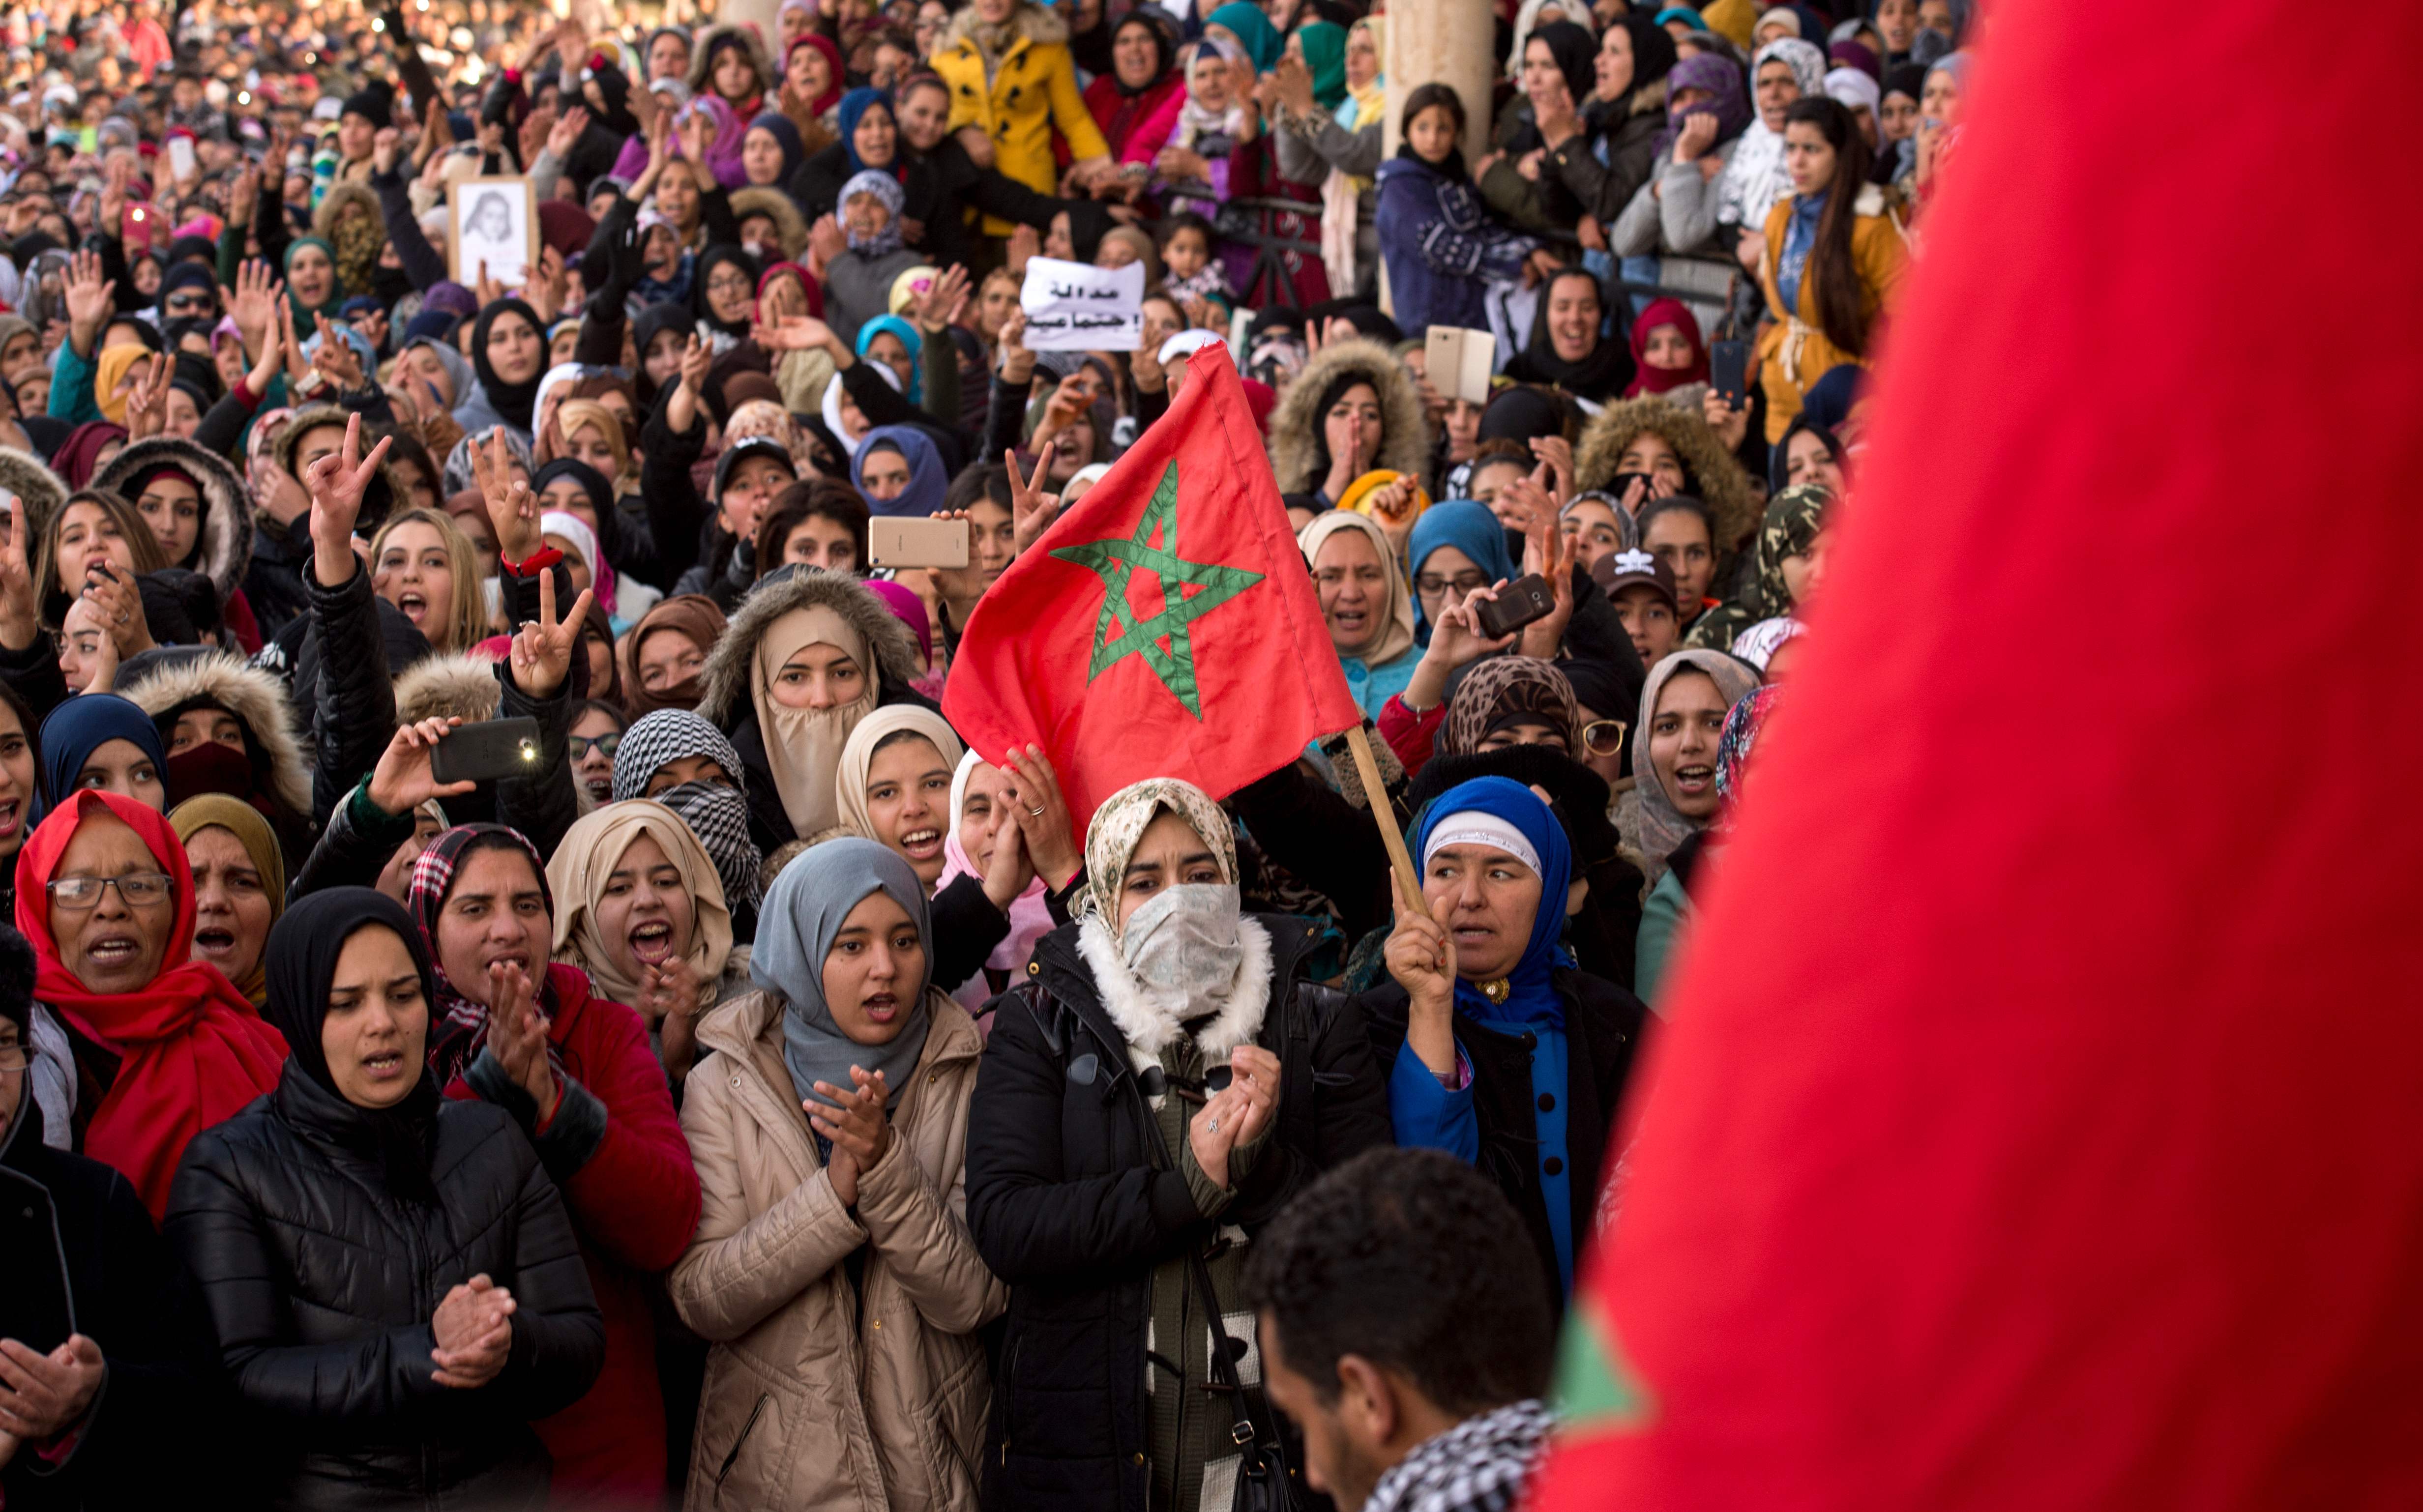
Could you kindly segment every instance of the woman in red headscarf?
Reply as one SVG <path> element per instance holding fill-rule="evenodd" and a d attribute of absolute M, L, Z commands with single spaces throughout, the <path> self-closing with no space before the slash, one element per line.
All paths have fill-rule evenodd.
<path fill-rule="evenodd" d="M 195 887 L 182 844 L 162 813 L 117 794 L 83 788 L 51 812 L 22 849 L 17 863 L 16 924 L 37 952 L 34 1092 L 46 1103 L 46 1128 L 127 1176 L 157 1221 L 164 1215 L 172 1176 L 189 1141 L 277 1086 L 287 1052 L 285 1042 L 215 967 L 189 959 L 196 917 Z"/>
<path fill-rule="evenodd" d="M 1666 395 L 1672 403 L 1698 412 L 1701 391 L 1688 386 L 1704 385 L 1709 381 L 1709 354 L 1698 323 L 1688 307 L 1677 299 L 1660 298 L 1650 303 L 1632 324 L 1629 342 L 1636 368 L 1635 380 L 1623 390 L 1626 399 L 1645 394 Z"/>

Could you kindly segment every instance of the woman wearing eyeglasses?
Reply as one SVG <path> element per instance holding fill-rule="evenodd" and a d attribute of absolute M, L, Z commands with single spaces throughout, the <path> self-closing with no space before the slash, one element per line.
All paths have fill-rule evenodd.
<path fill-rule="evenodd" d="M 60 803 L 37 828 L 18 858 L 17 923 L 38 953 L 32 1093 L 43 1110 L 46 1141 L 107 1163 L 128 1177 L 156 1221 L 165 1212 L 171 1176 L 189 1141 L 277 1086 L 286 1044 L 216 968 L 190 959 L 196 921 L 195 885 L 182 842 L 160 811 L 116 793 L 83 787 Z"/>

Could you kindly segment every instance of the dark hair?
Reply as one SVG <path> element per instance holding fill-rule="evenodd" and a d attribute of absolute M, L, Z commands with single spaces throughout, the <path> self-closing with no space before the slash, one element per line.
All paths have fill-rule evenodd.
<path fill-rule="evenodd" d="M 1467 465 L 1466 479 L 1477 476 L 1483 467 L 1497 463 L 1511 462 L 1527 474 L 1535 466 L 1535 460 L 1526 442 L 1509 437 L 1497 437 L 1480 442 Z"/>
<path fill-rule="evenodd" d="M 1201 233 L 1208 249 L 1217 245 L 1214 228 L 1207 218 L 1193 211 L 1180 211 L 1170 215 L 1164 220 L 1161 244 L 1164 248 L 1179 231 L 1191 229 Z"/>
<path fill-rule="evenodd" d="M 1811 287 L 1822 328 L 1831 343 L 1853 355 L 1864 354 L 1868 330 L 1859 275 L 1851 253 L 1858 197 L 1866 181 L 1871 156 L 1848 107 L 1828 96 L 1799 100 L 1787 108 L 1784 125 L 1806 124 L 1816 130 L 1836 151 L 1835 168 L 1803 277 Z"/>
<path fill-rule="evenodd" d="M 598 698 L 589 698 L 581 701 L 574 705 L 565 726 L 567 730 L 592 713 L 600 713 L 611 717 L 618 731 L 626 730 L 631 720 L 626 711 L 618 704 Z"/>
<path fill-rule="evenodd" d="M 1588 283 L 1604 316 L 1608 304 L 1607 293 L 1597 276 L 1585 266 L 1575 264 L 1560 267 L 1547 277 L 1541 291 L 1540 307 L 1544 312 L 1553 294 L 1553 290 L 1558 282 L 1568 279 L 1580 279 Z"/>
<path fill-rule="evenodd" d="M 1700 521 L 1706 531 L 1712 553 L 1719 549 L 1712 512 L 1702 501 L 1691 496 L 1679 494 L 1652 501 L 1640 510 L 1635 520 L 1637 539 L 1644 541 L 1651 523 L 1660 515 L 1670 512 L 1688 512 Z"/>
<path fill-rule="evenodd" d="M 1351 1353 L 1406 1378 L 1434 1406 L 1462 1418 L 1544 1394 L 1550 1376 L 1556 1329 L 1544 1272 L 1522 1219 L 1493 1182 L 1464 1162 L 1437 1151 L 1383 1147 L 1367 1151 L 1320 1177 L 1287 1205 L 1249 1248 L 1244 1271 L 1244 1299 L 1275 1327 L 1285 1359 L 1325 1406 L 1338 1399 L 1338 1360 Z"/>
<path fill-rule="evenodd" d="M 1013 496 L 1007 469 L 997 463 L 966 468 L 952 480 L 944 496 L 943 508 L 947 511 L 965 510 L 981 501 L 989 501 L 1004 508 L 1011 507 Z"/>
<path fill-rule="evenodd" d="M 867 569 L 869 510 L 857 489 L 832 480 L 812 479 L 793 483 L 777 497 L 773 506 L 761 519 L 752 550 L 759 579 L 781 567 L 783 547 L 793 531 L 808 519 L 824 518 L 841 525 L 850 532 L 859 572 Z"/>
<path fill-rule="evenodd" d="M 1417 87 L 1408 98 L 1401 118 L 1401 134 L 1409 136 L 1411 125 L 1425 109 L 1437 106 L 1449 111 L 1460 138 L 1468 122 L 1463 100 L 1450 86 L 1434 82 Z"/>

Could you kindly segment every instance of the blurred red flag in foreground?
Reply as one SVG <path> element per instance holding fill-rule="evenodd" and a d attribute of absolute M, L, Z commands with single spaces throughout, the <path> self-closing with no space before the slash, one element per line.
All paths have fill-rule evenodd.
<path fill-rule="evenodd" d="M 996 760 L 1008 746 L 1040 745 L 1053 763 L 1080 835 L 1102 798 L 1145 777 L 1180 777 L 1220 797 L 1288 764 L 1312 740 L 1359 722 L 1250 410 L 1225 348 L 1214 344 L 1193 355 L 1181 397 L 1119 462 L 992 585 L 972 617 L 946 685 L 944 715 L 977 751 Z"/>
<path fill-rule="evenodd" d="M 2325 87 L 2279 59 L 2314 13 L 2288 0 L 2194 8 L 2001 0 L 1885 370 L 1871 452 L 1816 610 L 1814 638 L 1750 772 L 1740 837 L 1717 858 L 1649 1073 L 1621 1217 L 1577 1308 L 1566 1360 L 1581 1406 L 1537 1494 L 1538 1507 L 1894 1512 L 2423 1507 L 2423 650 L 2415 637 L 2415 417 L 2423 414 L 2423 281 L 2376 278 L 2375 248 L 2423 243 L 2423 198 L 2379 190 L 2406 128 L 2423 8 L 2370 6 L 2365 44 L 2333 50 Z M 2365 288 L 2377 297 L 2356 321 L 2318 319 L 2258 355 L 2227 312 L 2294 291 Z M 2274 613 L 2258 583 L 2318 517 L 2334 543 L 2322 575 L 2297 569 Z M 2178 234 L 2276 224 L 2284 195 L 2319 223 L 2282 236 Z M 2130 59 L 2158 26 L 2170 85 L 2147 91 Z"/>

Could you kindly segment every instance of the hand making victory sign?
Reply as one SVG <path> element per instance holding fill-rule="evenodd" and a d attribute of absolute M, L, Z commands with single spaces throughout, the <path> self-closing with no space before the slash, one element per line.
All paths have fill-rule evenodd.
<path fill-rule="evenodd" d="M 313 543 L 313 574 L 322 586 L 335 588 L 349 582 L 359 566 L 351 543 L 366 492 L 389 449 L 390 439 L 382 437 L 365 459 L 359 452 L 361 417 L 348 417 L 344 439 L 339 451 L 320 458 L 306 467 L 304 481 L 310 496 L 310 533 Z"/>

